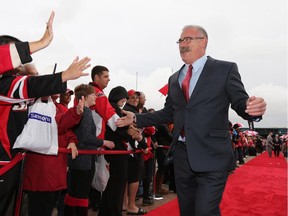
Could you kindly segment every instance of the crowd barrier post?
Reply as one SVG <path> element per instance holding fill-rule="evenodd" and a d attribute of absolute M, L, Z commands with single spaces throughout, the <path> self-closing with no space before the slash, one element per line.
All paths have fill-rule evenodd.
<path fill-rule="evenodd" d="M 24 178 L 25 166 L 25 162 L 26 158 L 24 156 L 21 161 L 20 168 L 19 179 L 19 183 L 18 188 L 15 195 L 16 201 L 15 199 L 14 216 L 20 216 L 21 205 L 22 201 L 23 186 Z M 26 154 L 26 151 L 24 151 L 23 154 Z"/>

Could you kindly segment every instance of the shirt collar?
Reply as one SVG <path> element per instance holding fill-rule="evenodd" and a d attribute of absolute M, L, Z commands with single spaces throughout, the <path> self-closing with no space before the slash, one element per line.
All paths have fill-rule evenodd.
<path fill-rule="evenodd" d="M 204 66 L 207 60 L 207 56 L 205 55 L 202 56 L 202 57 L 197 60 L 192 64 L 193 68 L 193 71 L 197 71 Z M 189 66 L 187 63 L 186 65 L 187 69 Z"/>

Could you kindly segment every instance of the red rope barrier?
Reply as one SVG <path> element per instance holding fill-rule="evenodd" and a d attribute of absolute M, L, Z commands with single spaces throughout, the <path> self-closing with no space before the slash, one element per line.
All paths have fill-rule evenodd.
<path fill-rule="evenodd" d="M 157 148 L 161 148 L 168 149 L 170 148 L 170 146 L 164 145 L 158 145 Z"/>
<path fill-rule="evenodd" d="M 78 154 L 101 154 L 113 155 L 120 154 L 129 154 L 142 153 L 142 150 L 139 149 L 134 151 L 122 150 L 78 150 Z M 24 153 L 19 153 L 9 162 L 0 162 L 0 165 L 4 165 L 3 166 L 0 170 L 0 176 L 4 174 L 11 169 L 27 155 Z M 58 153 L 71 153 L 71 149 L 62 148 L 58 148 Z"/>
<path fill-rule="evenodd" d="M 78 154 L 105 154 L 109 155 L 124 154 L 128 154 L 143 153 L 141 149 L 136 149 L 138 150 L 129 150 L 131 151 L 125 150 L 78 150 Z M 0 162 L 0 166 L 4 166 L 0 168 L 0 176 L 4 175 L 7 172 L 11 169 L 17 164 L 21 161 L 26 157 L 26 153 L 24 152 L 20 152 L 15 155 L 15 157 L 9 162 Z M 22 188 L 23 180 L 21 180 L 19 185 L 17 199 L 15 205 L 15 209 L 14 215 L 17 216 L 19 215 L 22 197 Z M 58 148 L 58 153 L 71 153 L 71 149 L 62 148 Z M 158 148 L 169 148 L 171 147 L 167 146 L 159 145 Z M 21 172 L 21 176 L 23 177 L 23 169 Z M 22 163 L 22 170 L 24 167 L 24 163 Z"/>
<path fill-rule="evenodd" d="M 78 154 L 106 154 L 110 155 L 119 154 L 129 154 L 140 153 L 143 151 L 139 149 L 138 149 L 134 151 L 129 150 L 131 151 L 125 150 L 78 150 Z M 63 148 L 59 148 L 58 151 L 58 153 L 71 153 L 71 150 L 69 149 Z"/>
<path fill-rule="evenodd" d="M 142 150 L 140 149 L 136 149 L 138 150 L 129 150 L 131 151 L 125 150 L 78 150 L 78 154 L 105 154 L 109 155 L 124 154 L 129 154 L 142 153 Z M 19 153 L 9 162 L 0 162 L 0 166 L 4 166 L 0 169 L 0 177 L 12 168 L 26 156 L 26 154 L 24 153 Z M 67 153 L 67 154 L 71 153 L 71 149 L 62 148 L 58 148 L 58 153 Z M 170 146 L 167 146 L 159 145 L 158 148 L 170 148 Z"/>
<path fill-rule="evenodd" d="M 18 163 L 26 156 L 26 153 L 18 152 L 20 153 L 17 153 L 15 157 L 9 162 L 5 163 L 0 163 L 0 165 L 4 165 L 0 170 L 0 176 L 1 176 L 11 169 Z"/>

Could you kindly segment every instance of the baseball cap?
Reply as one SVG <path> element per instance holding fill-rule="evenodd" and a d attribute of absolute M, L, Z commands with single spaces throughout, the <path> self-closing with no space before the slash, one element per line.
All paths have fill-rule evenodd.
<path fill-rule="evenodd" d="M 70 93 L 70 95 L 73 95 L 74 94 L 73 90 L 69 89 L 67 89 L 65 93 Z"/>
<path fill-rule="evenodd" d="M 132 89 L 127 92 L 128 94 L 128 96 L 133 96 L 131 95 L 138 94 L 136 95 L 140 96 L 140 92 L 136 91 Z"/>

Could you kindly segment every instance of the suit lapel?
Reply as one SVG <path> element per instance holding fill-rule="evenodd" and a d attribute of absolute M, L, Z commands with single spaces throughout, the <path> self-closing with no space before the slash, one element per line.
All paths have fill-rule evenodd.
<path fill-rule="evenodd" d="M 192 103 L 196 102 L 197 96 L 199 96 L 199 92 L 201 92 L 201 89 L 205 83 L 207 81 L 208 77 L 212 75 L 211 71 L 213 71 L 213 65 L 215 60 L 209 56 L 206 62 L 199 78 L 192 93 L 188 102 L 189 104 Z M 173 74 L 170 81 L 171 81 L 169 88 L 174 89 L 176 94 L 178 98 L 181 98 L 181 102 L 183 100 L 186 104 L 186 100 L 184 95 L 182 89 L 179 84 L 179 75 L 182 69 L 185 65 L 184 65 L 174 74 Z"/>
<path fill-rule="evenodd" d="M 198 80 L 193 91 L 191 96 L 189 100 L 189 103 L 193 103 L 194 100 L 195 102 L 195 97 L 196 99 L 198 94 L 199 96 L 199 92 L 209 76 L 211 75 L 211 71 L 213 71 L 213 59 L 210 59 L 212 58 L 208 56 L 208 58 L 206 62 Z"/>

